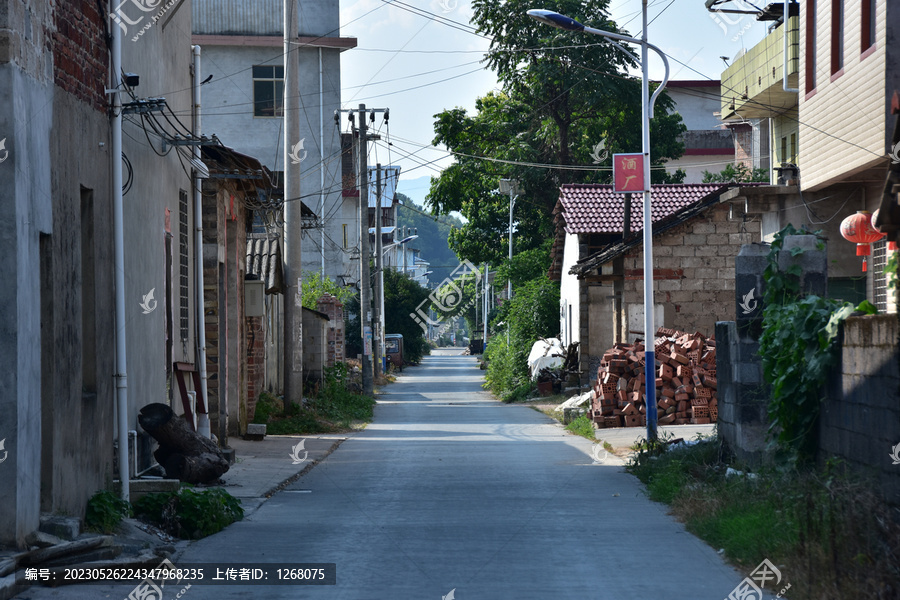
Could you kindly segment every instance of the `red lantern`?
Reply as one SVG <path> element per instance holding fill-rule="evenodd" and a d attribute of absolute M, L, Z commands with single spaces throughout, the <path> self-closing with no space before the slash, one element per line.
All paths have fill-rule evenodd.
<path fill-rule="evenodd" d="M 874 225 L 874 224 L 877 219 L 880 209 L 876 209 L 872 214 L 871 220 L 873 229 L 874 229 L 880 233 L 884 233 Z M 898 250 L 897 242 L 893 241 L 889 241 L 887 245 L 887 251 L 892 252 Z"/>
<path fill-rule="evenodd" d="M 872 227 L 872 215 L 867 211 L 858 211 L 856 214 L 849 216 L 841 223 L 840 230 L 842 236 L 849 241 L 857 244 L 856 256 L 863 256 L 862 271 L 867 272 L 867 261 L 865 257 L 871 255 L 871 243 L 881 239 L 884 235 Z"/>

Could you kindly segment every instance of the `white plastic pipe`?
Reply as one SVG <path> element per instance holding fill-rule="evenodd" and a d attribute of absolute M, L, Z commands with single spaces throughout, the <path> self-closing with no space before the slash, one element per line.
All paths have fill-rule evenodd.
<path fill-rule="evenodd" d="M 197 333 L 197 350 L 200 378 L 200 400 L 198 404 L 200 412 L 195 414 L 197 432 L 207 438 L 211 437 L 208 409 L 207 380 L 208 382 L 205 327 L 203 255 L 202 208 L 202 182 L 195 168 L 194 173 L 194 229 L 195 285 L 196 289 L 195 300 L 195 309 Z M 192 48 L 193 58 L 193 134 L 195 138 L 201 138 L 201 47 L 195 44 Z M 198 163 L 201 159 L 201 147 L 195 144 L 192 148 L 193 157 Z"/>
<path fill-rule="evenodd" d="M 122 180 L 122 104 L 121 99 L 122 75 L 122 32 L 112 28 L 111 68 L 112 118 L 112 191 L 114 215 L 115 309 L 116 335 L 116 410 L 119 460 L 118 467 L 122 499 L 128 501 L 130 497 L 127 382 L 125 294 L 124 225 L 124 214 Z M 110 11 L 115 15 L 117 22 L 121 22 L 120 4 Z"/>

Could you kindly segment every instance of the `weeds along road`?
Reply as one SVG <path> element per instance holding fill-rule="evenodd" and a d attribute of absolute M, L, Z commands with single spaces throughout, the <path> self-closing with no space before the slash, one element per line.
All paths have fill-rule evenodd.
<path fill-rule="evenodd" d="M 546 416 L 526 407 L 502 404 L 481 388 L 483 377 L 474 357 L 453 355 L 440 350 L 417 366 L 405 369 L 395 383 L 382 388 L 372 425 L 349 439 L 310 472 L 265 503 L 247 519 L 190 546 L 175 563 L 336 563 L 336 586 L 298 586 L 194 585 L 180 596 L 186 600 L 262 598 L 266 600 L 308 598 L 360 600 L 440 600 L 445 597 L 460 600 L 587 600 L 719 600 L 726 597 L 744 577 L 665 513 L 665 508 L 646 499 L 638 482 L 619 467 L 593 463 L 590 441 L 568 434 Z M 103 594 L 86 597 L 127 598 L 132 587 L 90 586 Z M 59 598 L 77 597 L 61 589 Z M 168 587 L 165 600 L 179 591 Z"/>

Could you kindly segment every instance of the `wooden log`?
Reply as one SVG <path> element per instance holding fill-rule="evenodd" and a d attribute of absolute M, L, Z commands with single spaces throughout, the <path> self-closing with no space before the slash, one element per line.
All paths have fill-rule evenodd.
<path fill-rule="evenodd" d="M 140 425 L 160 444 L 154 455 L 157 460 L 166 470 L 166 476 L 190 483 L 209 483 L 215 481 L 230 468 L 227 461 L 215 442 L 198 434 L 191 429 L 183 418 L 176 416 L 169 406 L 159 403 L 152 403 L 141 408 L 138 418 Z"/>

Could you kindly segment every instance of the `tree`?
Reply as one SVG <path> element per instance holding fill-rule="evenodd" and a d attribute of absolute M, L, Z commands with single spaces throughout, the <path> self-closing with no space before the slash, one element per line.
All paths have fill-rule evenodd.
<path fill-rule="evenodd" d="M 704 170 L 703 175 L 703 183 L 709 183 L 755 182 L 769 182 L 769 170 L 762 168 L 755 168 L 751 170 L 745 163 L 737 163 L 736 165 L 728 164 L 720 173 L 713 173 Z"/>
<path fill-rule="evenodd" d="M 318 301 L 323 295 L 327 293 L 337 297 L 342 303 L 346 303 L 354 294 L 354 291 L 347 287 L 340 286 L 328 277 L 324 277 L 318 272 L 308 271 L 304 271 L 302 281 L 302 294 L 301 298 L 302 306 L 309 309 L 316 310 Z"/>
<path fill-rule="evenodd" d="M 497 191 L 499 178 L 517 178 L 525 189 L 516 202 L 514 243 L 517 251 L 535 248 L 554 234 L 552 216 L 561 183 L 609 183 L 611 179 L 610 156 L 615 152 L 633 152 L 641 148 L 641 123 L 640 80 L 625 74 L 626 67 L 635 65 L 635 57 L 598 38 L 583 38 L 542 25 L 524 14 L 533 4 L 525 0 L 473 0 L 474 24 L 492 40 L 487 62 L 497 73 L 504 89 L 477 100 L 474 116 L 457 107 L 436 115 L 434 145 L 442 144 L 455 154 L 456 162 L 434 179 L 426 202 L 438 213 L 461 212 L 468 222 L 449 236 L 450 247 L 463 259 L 494 264 L 504 261 L 508 242 L 509 197 Z M 676 139 L 686 129 L 679 115 L 669 113 L 674 103 L 663 93 L 657 101 L 651 128 L 653 166 L 661 167 L 667 159 L 680 157 L 684 146 Z M 543 6 L 563 12 L 593 26 L 617 32 L 616 24 L 606 19 L 608 0 L 559 0 L 545 2 Z M 671 176 L 659 167 L 652 172 L 654 182 L 683 181 L 683 171 Z"/>
<path fill-rule="evenodd" d="M 384 272 L 385 316 L 385 333 L 398 333 L 403 335 L 405 359 L 409 362 L 416 363 L 430 351 L 422 328 L 410 315 L 415 312 L 418 306 L 428 298 L 429 291 L 412 279 L 397 271 L 387 268 Z"/>

